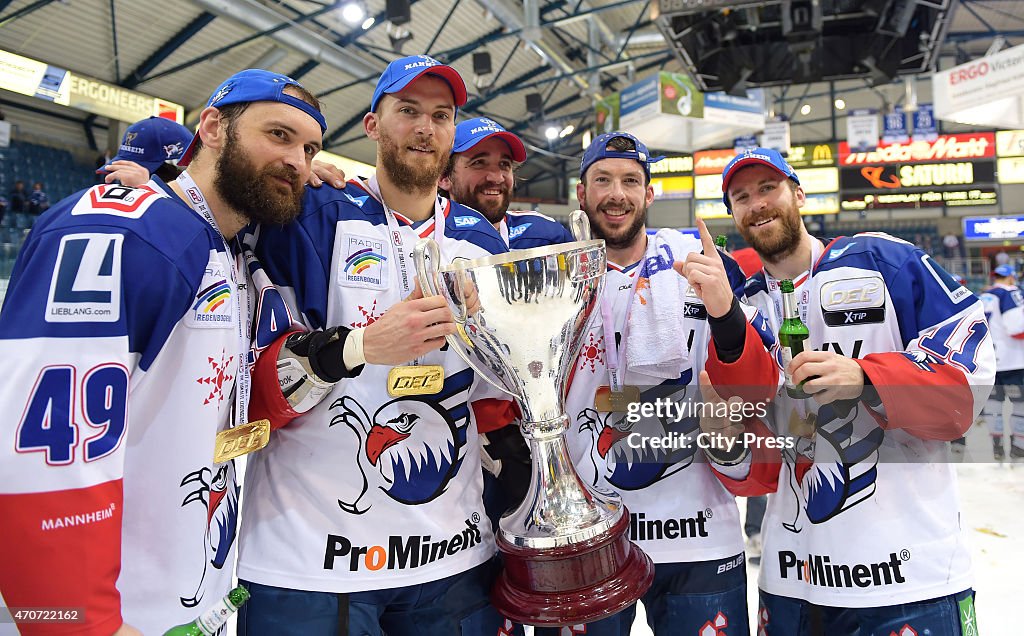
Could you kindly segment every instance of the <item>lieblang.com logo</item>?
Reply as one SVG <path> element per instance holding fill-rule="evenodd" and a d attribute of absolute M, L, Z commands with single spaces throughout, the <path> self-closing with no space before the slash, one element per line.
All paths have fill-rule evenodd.
<path fill-rule="evenodd" d="M 478 524 L 481 518 L 475 512 L 472 517 L 464 520 L 466 528 L 448 538 L 435 541 L 428 535 L 416 536 L 391 535 L 387 539 L 387 545 L 355 545 L 346 536 L 327 534 L 324 564 L 324 569 L 332 570 L 336 567 L 344 567 L 353 572 L 359 571 L 400 570 L 419 567 L 472 548 L 481 543 L 481 535 Z"/>

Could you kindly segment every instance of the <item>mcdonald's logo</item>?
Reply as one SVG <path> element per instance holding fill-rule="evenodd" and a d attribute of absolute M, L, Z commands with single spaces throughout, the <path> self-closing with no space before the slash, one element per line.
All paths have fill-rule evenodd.
<path fill-rule="evenodd" d="M 821 163 L 832 163 L 834 160 L 834 156 L 831 147 L 827 144 L 821 144 L 814 146 L 812 153 L 812 161 L 815 165 L 819 165 Z"/>

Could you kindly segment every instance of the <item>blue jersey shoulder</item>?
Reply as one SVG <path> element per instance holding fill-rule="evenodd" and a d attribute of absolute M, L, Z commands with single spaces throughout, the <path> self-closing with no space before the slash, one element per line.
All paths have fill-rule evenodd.
<path fill-rule="evenodd" d="M 498 232 L 490 222 L 477 211 L 467 206 L 445 199 L 441 199 L 449 206 L 445 224 L 445 236 L 451 238 L 471 243 L 492 254 L 498 254 L 507 252 L 508 248 Z"/>
<path fill-rule="evenodd" d="M 508 212 L 505 219 L 508 230 L 510 247 L 516 249 L 526 249 L 530 248 L 575 241 L 575 239 L 566 227 L 551 217 L 535 212 Z"/>
<path fill-rule="evenodd" d="M 859 267 L 874 269 L 879 265 L 888 265 L 895 268 L 899 267 L 915 254 L 925 254 L 922 250 L 910 243 L 883 233 L 863 233 L 852 236 L 836 238 L 826 246 L 814 268 L 814 272 L 825 271 L 838 267 Z"/>
<path fill-rule="evenodd" d="M 223 241 L 217 231 L 172 194 L 167 197 L 158 196 L 165 186 L 159 184 L 145 188 L 95 187 L 61 201 L 41 216 L 25 243 L 15 264 L 0 320 L 0 338 L 56 337 L 61 338 L 128 337 L 130 351 L 141 354 L 140 366 L 147 369 L 171 331 L 192 304 L 209 263 L 211 250 L 223 250 Z"/>
<path fill-rule="evenodd" d="M 39 240 L 52 230 L 64 234 L 79 232 L 106 232 L 129 233 L 150 245 L 155 252 L 162 254 L 177 263 L 186 251 L 194 248 L 197 235 L 203 234 L 209 237 L 212 247 L 221 244 L 220 234 L 213 227 L 176 196 L 163 182 L 155 178 L 149 183 L 136 188 L 114 184 L 100 184 L 74 194 L 56 203 L 40 216 L 29 236 Z"/>

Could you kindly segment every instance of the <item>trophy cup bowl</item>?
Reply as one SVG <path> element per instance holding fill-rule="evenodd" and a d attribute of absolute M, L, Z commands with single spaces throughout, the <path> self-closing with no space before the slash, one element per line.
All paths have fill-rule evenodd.
<path fill-rule="evenodd" d="M 507 618 L 530 625 L 561 626 L 590 622 L 615 613 L 635 602 L 650 587 L 654 572 L 650 558 L 628 539 L 629 517 L 617 494 L 588 487 L 579 477 L 570 458 L 564 435 L 570 424 L 563 405 L 566 386 L 589 323 L 600 300 L 606 268 L 606 250 L 601 239 L 522 250 L 473 260 L 459 259 L 441 267 L 437 244 L 431 239 L 421 239 L 413 253 L 423 293 L 444 296 L 454 315 L 459 335 L 446 337 L 450 346 L 487 381 L 518 399 L 522 412 L 521 429 L 533 455 L 531 483 L 523 503 L 502 517 L 495 537 L 505 565 L 490 595 L 494 604 Z"/>

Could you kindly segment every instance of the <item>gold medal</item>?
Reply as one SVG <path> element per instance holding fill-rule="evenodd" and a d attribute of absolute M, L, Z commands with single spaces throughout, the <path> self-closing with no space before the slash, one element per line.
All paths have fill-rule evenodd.
<path fill-rule="evenodd" d="M 598 412 L 627 412 L 629 404 L 641 401 L 641 393 L 639 387 L 631 385 L 623 385 L 621 392 L 615 392 L 611 390 L 609 386 L 600 386 L 595 394 L 594 405 Z"/>
<path fill-rule="evenodd" d="M 269 443 L 271 426 L 269 420 L 264 419 L 251 422 L 218 432 L 216 438 L 216 444 L 214 458 L 214 463 L 222 463 L 232 459 L 263 448 Z"/>
<path fill-rule="evenodd" d="M 393 397 L 398 397 L 412 395 L 427 395 L 439 393 L 443 387 L 445 375 L 442 365 L 411 365 L 393 367 L 388 373 L 388 393 Z"/>

